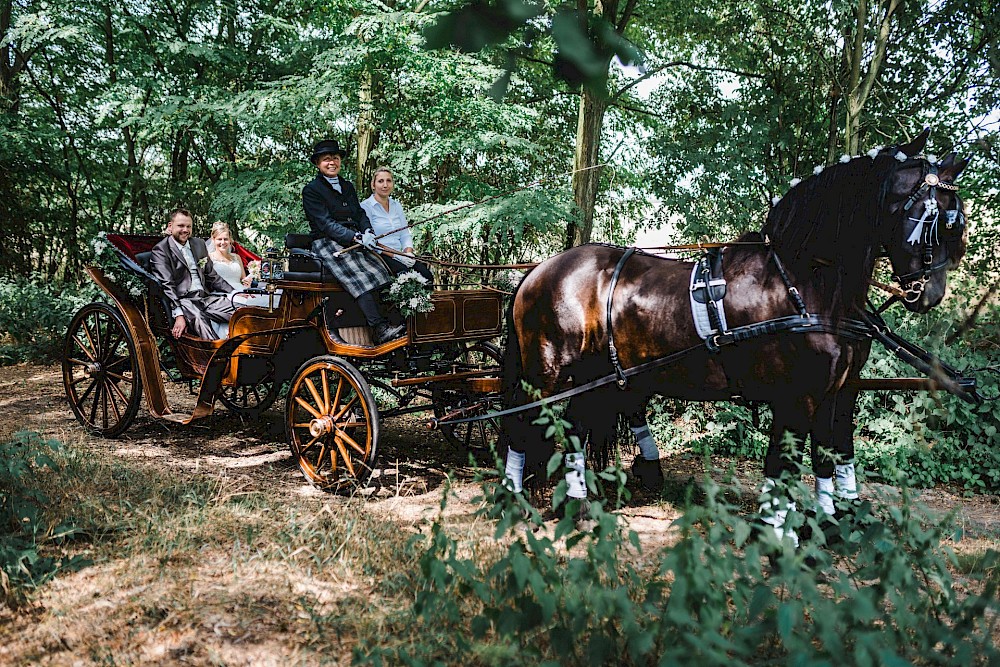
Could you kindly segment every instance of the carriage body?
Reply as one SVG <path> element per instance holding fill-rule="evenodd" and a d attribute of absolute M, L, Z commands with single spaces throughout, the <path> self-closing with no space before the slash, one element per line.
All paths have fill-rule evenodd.
<path fill-rule="evenodd" d="M 238 306 L 230 322 L 228 339 L 206 340 L 184 334 L 178 339 L 171 337 L 169 310 L 156 284 L 148 280 L 145 292 L 135 297 L 96 267 L 87 270 L 112 302 L 88 304 L 75 315 L 67 333 L 63 357 L 63 377 L 67 398 L 76 417 L 90 431 L 110 438 L 122 434 L 135 419 L 145 393 L 146 407 L 154 417 L 184 424 L 212 414 L 217 400 L 245 419 L 254 419 L 285 394 L 285 428 L 288 445 L 308 480 L 323 489 L 342 490 L 364 483 L 375 467 L 381 418 L 430 409 L 438 416 L 485 412 L 498 401 L 500 352 L 490 341 L 501 333 L 501 294 L 490 290 L 453 290 L 432 292 L 433 311 L 407 318 L 407 337 L 376 346 L 355 301 L 301 246 L 304 238 L 289 234 L 287 270 L 267 284 L 256 305 Z M 119 252 L 124 268 L 140 274 L 151 248 L 163 237 L 111 234 L 107 238 Z M 198 402 L 190 415 L 170 409 L 165 383 L 172 380 L 198 383 Z M 486 447 L 496 438 L 494 430 L 479 424 L 459 430 L 445 430 L 446 439 L 471 448 Z M 235 243 L 234 249 L 245 261 L 261 259 Z"/>

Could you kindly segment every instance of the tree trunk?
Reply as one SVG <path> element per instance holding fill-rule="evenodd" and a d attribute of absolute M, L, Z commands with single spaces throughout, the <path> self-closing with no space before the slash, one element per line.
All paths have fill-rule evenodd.
<path fill-rule="evenodd" d="M 573 180 L 574 201 L 579 217 L 578 222 L 571 222 L 567 229 L 566 248 L 588 243 L 592 234 L 594 213 L 600 177 L 600 169 L 586 169 L 598 164 L 603 121 L 607 105 L 606 97 L 585 87 L 582 92 L 579 110 Z"/>
<path fill-rule="evenodd" d="M 868 70 L 862 75 L 861 66 L 870 45 L 866 44 L 866 28 L 871 12 L 867 0 L 859 0 L 855 10 L 854 35 L 845 34 L 845 57 L 848 73 L 846 89 L 845 145 L 846 153 L 850 155 L 858 155 L 861 137 L 861 117 L 866 102 L 885 59 L 893 15 L 900 5 L 901 0 L 877 0 L 883 9 Z"/>
<path fill-rule="evenodd" d="M 373 94 L 373 78 L 370 70 L 366 68 L 363 74 L 359 94 L 359 112 L 357 124 L 357 163 L 356 167 L 357 185 L 359 191 L 368 184 L 375 167 L 371 162 L 371 154 L 375 146 L 375 132 Z"/>

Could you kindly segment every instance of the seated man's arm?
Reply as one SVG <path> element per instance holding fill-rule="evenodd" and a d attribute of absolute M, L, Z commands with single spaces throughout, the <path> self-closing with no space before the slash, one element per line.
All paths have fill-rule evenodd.
<path fill-rule="evenodd" d="M 172 309 L 170 315 L 174 320 L 171 330 L 172 335 L 176 338 L 180 337 L 186 328 L 186 321 L 179 304 L 180 298 L 177 281 L 170 267 L 169 259 L 164 248 L 158 244 L 152 248 L 150 260 L 150 270 L 160 283 Z"/>
<path fill-rule="evenodd" d="M 355 231 L 348 228 L 333 218 L 322 196 L 307 186 L 303 191 L 303 205 L 306 215 L 314 229 L 318 230 L 342 246 L 346 247 L 354 244 Z"/>

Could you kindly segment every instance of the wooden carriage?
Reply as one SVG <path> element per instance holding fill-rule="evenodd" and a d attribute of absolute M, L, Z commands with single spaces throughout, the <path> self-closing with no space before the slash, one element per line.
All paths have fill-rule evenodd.
<path fill-rule="evenodd" d="M 501 333 L 502 298 L 498 292 L 483 289 L 433 292 L 434 311 L 408 318 L 406 338 L 375 346 L 358 305 L 308 251 L 308 237 L 289 234 L 275 275 L 257 295 L 258 305 L 238 306 L 230 322 L 228 339 L 206 340 L 184 334 L 177 340 L 170 335 L 169 308 L 155 279 L 146 271 L 150 248 L 163 237 L 109 234 L 108 239 L 118 252 L 123 269 L 143 278 L 148 289 L 134 297 L 97 267 L 86 269 L 110 300 L 88 304 L 74 316 L 67 332 L 62 362 L 64 386 L 71 409 L 85 428 L 106 437 L 118 437 L 134 422 L 145 394 L 147 408 L 154 417 L 185 424 L 212 414 L 217 399 L 232 412 L 253 420 L 283 396 L 286 440 L 304 475 L 313 485 L 335 492 L 365 484 L 376 465 L 381 418 L 432 409 L 437 417 L 483 414 L 497 405 L 500 386 L 500 349 L 490 341 Z M 496 426 L 488 420 L 441 429 L 448 440 L 471 449 L 487 449 L 496 439 Z M 174 412 L 168 402 L 165 381 L 198 383 L 198 402 L 191 415 Z M 234 243 L 234 249 L 245 261 L 262 259 Z"/>

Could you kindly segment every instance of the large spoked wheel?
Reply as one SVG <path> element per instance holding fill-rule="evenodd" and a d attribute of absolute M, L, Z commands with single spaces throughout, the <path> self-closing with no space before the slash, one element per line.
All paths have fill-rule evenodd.
<path fill-rule="evenodd" d="M 135 344 L 121 315 L 113 306 L 99 302 L 84 306 L 71 321 L 64 344 L 62 359 L 63 380 L 68 402 L 78 421 L 90 431 L 105 437 L 116 437 L 125 431 L 135 418 L 141 403 L 142 389 Z"/>
<path fill-rule="evenodd" d="M 373 471 L 379 435 L 379 415 L 368 383 L 356 368 L 342 359 L 331 356 L 320 356 L 309 360 L 298 370 L 290 385 L 286 407 L 286 434 L 291 451 L 305 477 L 316 487 L 333 492 L 344 492 L 364 485 Z"/>
<path fill-rule="evenodd" d="M 440 385 L 433 388 L 432 398 L 435 417 L 439 418 L 461 411 L 461 418 L 478 416 L 500 409 L 500 396 L 480 393 Z M 493 451 L 499 438 L 499 425 L 496 420 L 489 419 L 453 425 L 443 425 L 438 428 L 449 443 L 480 455 L 486 455 Z M 496 369 L 499 374 L 502 363 L 502 352 L 497 346 L 487 342 L 477 342 L 470 345 L 462 345 L 456 352 L 452 360 L 456 371 Z"/>

